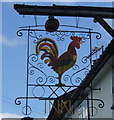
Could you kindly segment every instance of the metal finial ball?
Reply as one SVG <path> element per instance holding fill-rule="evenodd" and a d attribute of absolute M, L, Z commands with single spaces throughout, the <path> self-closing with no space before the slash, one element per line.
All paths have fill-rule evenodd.
<path fill-rule="evenodd" d="M 33 120 L 33 118 L 29 117 L 25 117 L 20 120 Z"/>
<path fill-rule="evenodd" d="M 57 19 L 53 18 L 49 19 L 46 21 L 45 26 L 46 31 L 51 32 L 57 31 L 57 30 L 59 27 L 59 21 Z"/>

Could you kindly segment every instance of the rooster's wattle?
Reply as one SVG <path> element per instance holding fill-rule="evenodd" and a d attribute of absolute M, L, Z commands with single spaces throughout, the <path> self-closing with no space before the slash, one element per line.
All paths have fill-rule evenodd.
<path fill-rule="evenodd" d="M 41 58 L 42 60 L 47 57 L 49 59 L 45 59 L 44 62 L 44 63 L 48 63 L 48 66 L 53 66 L 51 67 L 58 75 L 59 83 L 55 85 L 60 86 L 65 86 L 65 84 L 62 84 L 61 81 L 62 74 L 69 69 L 75 64 L 77 58 L 77 54 L 75 48 L 79 49 L 80 48 L 81 38 L 76 36 L 72 36 L 70 37 L 72 41 L 69 45 L 68 48 L 68 50 L 59 57 L 58 56 L 58 48 L 54 40 L 53 40 L 49 38 L 43 38 L 38 41 L 36 47 L 36 55 L 39 55 L 40 51 L 44 51 L 44 52 L 41 56 Z"/>

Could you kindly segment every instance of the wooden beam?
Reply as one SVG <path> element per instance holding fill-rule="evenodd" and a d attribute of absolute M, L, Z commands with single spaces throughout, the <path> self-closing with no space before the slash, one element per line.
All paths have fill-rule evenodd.
<path fill-rule="evenodd" d="M 51 6 L 42 6 L 30 5 L 16 4 L 15 3 L 14 8 L 20 15 L 45 15 L 49 16 L 47 15 L 60 16 L 70 16 L 85 17 L 97 17 L 108 18 L 112 18 L 110 19 L 114 18 L 114 8 L 110 7 L 97 7 L 81 6 L 59 6 L 55 5 Z"/>

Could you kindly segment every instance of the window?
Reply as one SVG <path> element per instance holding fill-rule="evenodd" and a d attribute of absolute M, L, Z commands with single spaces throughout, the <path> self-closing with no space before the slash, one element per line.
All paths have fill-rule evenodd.
<path fill-rule="evenodd" d="M 78 110 L 78 117 L 81 119 L 86 120 L 88 117 L 88 112 L 87 105 L 87 101 L 85 100 L 79 105 Z"/>

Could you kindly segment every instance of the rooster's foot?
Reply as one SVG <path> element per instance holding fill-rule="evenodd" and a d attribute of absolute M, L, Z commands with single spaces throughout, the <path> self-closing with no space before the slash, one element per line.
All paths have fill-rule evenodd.
<path fill-rule="evenodd" d="M 63 86 L 67 86 L 66 85 L 62 83 L 57 83 L 59 84 L 55 84 L 55 86 L 61 86 L 59 87 Z"/>

